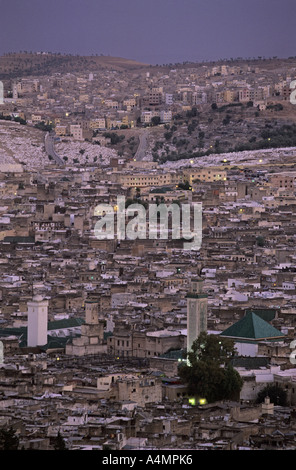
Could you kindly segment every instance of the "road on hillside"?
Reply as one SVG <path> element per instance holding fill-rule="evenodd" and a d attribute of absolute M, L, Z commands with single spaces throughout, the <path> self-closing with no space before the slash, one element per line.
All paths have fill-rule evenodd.
<path fill-rule="evenodd" d="M 47 133 L 45 137 L 45 150 L 48 156 L 51 156 L 55 161 L 58 165 L 60 165 L 64 166 L 66 164 L 65 163 L 59 156 L 56 152 L 54 148 L 54 135 Z"/>
<path fill-rule="evenodd" d="M 148 131 L 146 130 L 141 132 L 139 136 L 139 145 L 136 153 L 134 157 L 135 160 L 138 161 L 142 161 L 145 156 L 148 143 Z"/>

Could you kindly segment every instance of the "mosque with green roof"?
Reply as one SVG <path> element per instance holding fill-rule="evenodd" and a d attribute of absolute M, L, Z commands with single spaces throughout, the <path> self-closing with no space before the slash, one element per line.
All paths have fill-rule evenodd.
<path fill-rule="evenodd" d="M 236 349 L 239 356 L 248 356 L 255 357 L 258 352 L 258 345 L 263 342 L 282 342 L 286 339 L 286 335 L 277 329 L 259 315 L 252 311 L 247 311 L 245 315 L 239 320 L 221 333 L 221 337 L 229 338 L 234 340 Z"/>

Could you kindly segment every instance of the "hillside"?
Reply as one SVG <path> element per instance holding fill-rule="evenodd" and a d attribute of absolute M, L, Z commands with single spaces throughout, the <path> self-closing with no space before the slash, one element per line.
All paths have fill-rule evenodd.
<path fill-rule="evenodd" d="M 13 53 L 0 56 L 0 79 L 4 80 L 18 77 L 33 76 L 38 76 L 57 73 L 68 73 L 88 70 L 89 72 L 104 68 L 109 68 L 120 71 L 137 69 L 147 65 L 129 59 L 106 56 L 86 56 L 45 53 L 27 53 Z"/>

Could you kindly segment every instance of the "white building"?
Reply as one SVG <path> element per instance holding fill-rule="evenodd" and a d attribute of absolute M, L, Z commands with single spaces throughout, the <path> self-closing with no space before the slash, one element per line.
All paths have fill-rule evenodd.
<path fill-rule="evenodd" d="M 83 131 L 80 125 L 70 125 L 70 135 L 72 135 L 75 140 L 83 140 Z"/>
<path fill-rule="evenodd" d="M 172 118 L 172 111 L 168 110 L 162 110 L 160 113 L 160 121 L 163 123 L 171 122 Z"/>
<path fill-rule="evenodd" d="M 43 299 L 40 295 L 33 297 L 32 301 L 28 302 L 27 306 L 28 308 L 28 322 L 27 343 L 28 347 L 42 346 L 47 344 L 48 320 L 48 301 Z"/>
<path fill-rule="evenodd" d="M 173 94 L 167 93 L 165 95 L 165 103 L 168 105 L 172 105 L 173 103 Z"/>

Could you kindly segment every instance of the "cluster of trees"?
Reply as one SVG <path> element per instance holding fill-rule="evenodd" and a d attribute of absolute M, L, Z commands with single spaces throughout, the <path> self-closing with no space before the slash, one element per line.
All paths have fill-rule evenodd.
<path fill-rule="evenodd" d="M 261 390 L 258 394 L 256 402 L 257 403 L 259 404 L 264 402 L 266 397 L 270 397 L 270 402 L 280 406 L 287 406 L 287 394 L 286 390 L 285 390 L 278 385 L 274 384 L 269 384 Z"/>
<path fill-rule="evenodd" d="M 195 119 L 193 119 L 191 123 L 188 124 L 188 134 L 191 135 L 193 131 L 194 132 L 198 125 L 198 121 Z"/>
<path fill-rule="evenodd" d="M 287 124 L 275 129 L 264 129 L 260 135 L 261 139 L 250 139 L 249 142 L 238 144 L 233 149 L 229 149 L 229 152 L 241 151 L 250 150 L 257 150 L 269 148 L 273 148 L 292 147 L 296 146 L 296 124 L 287 125 Z"/>
<path fill-rule="evenodd" d="M 115 132 L 105 132 L 103 135 L 104 137 L 112 139 L 111 140 L 111 145 L 115 145 L 121 143 L 125 138 L 125 136 L 123 135 L 119 135 Z"/>
<path fill-rule="evenodd" d="M 283 109 L 283 105 L 281 103 L 277 103 L 275 104 L 270 104 L 266 106 L 266 109 L 277 111 L 282 111 Z"/>
<path fill-rule="evenodd" d="M 11 427 L 9 428 L 4 428 L 0 429 L 0 451 L 9 451 L 24 450 L 24 448 L 19 449 L 19 438 L 15 430 Z M 57 437 L 52 439 L 52 445 L 54 450 L 67 450 L 67 447 L 65 441 L 59 431 Z"/>
<path fill-rule="evenodd" d="M 177 189 L 186 190 L 190 190 L 193 188 L 189 185 L 191 184 L 187 181 L 183 182 L 180 182 L 177 187 Z"/>
<path fill-rule="evenodd" d="M 36 125 L 34 127 L 43 131 L 47 132 L 51 132 L 53 128 L 53 125 L 51 124 L 47 124 L 43 121 L 39 122 L 41 123 L 34 124 Z"/>
<path fill-rule="evenodd" d="M 230 103 L 217 107 L 219 106 L 215 103 L 211 103 L 213 104 L 211 106 L 212 110 L 217 110 L 217 112 L 223 112 L 227 110 L 229 110 L 229 108 L 240 107 L 240 108 L 243 107 L 243 103 L 239 103 L 241 102 L 237 103 Z M 254 104 L 251 102 L 247 102 L 247 107 L 249 107 L 251 103 L 252 106 Z"/>
<path fill-rule="evenodd" d="M 232 360 L 236 353 L 233 340 L 219 336 L 221 335 L 213 335 L 202 332 L 194 342 L 191 349 L 187 354 L 187 362 L 182 363 L 179 367 L 179 375 L 181 379 L 188 387 L 188 394 L 193 397 L 206 399 L 208 403 L 223 400 L 239 400 L 240 393 L 243 385 L 243 380 L 237 371 L 231 366 Z M 255 403 L 259 404 L 264 402 L 266 397 L 270 397 L 270 402 L 280 406 L 287 406 L 287 391 L 275 384 L 267 384 L 258 394 Z"/>
<path fill-rule="evenodd" d="M 210 335 L 203 331 L 194 342 L 191 350 L 187 354 L 187 362 L 184 362 L 179 368 L 179 375 L 183 382 L 187 384 L 189 395 L 201 398 L 205 398 L 208 402 L 212 402 L 227 399 L 238 399 L 243 383 L 243 381 L 239 374 L 231 365 L 231 360 L 235 354 L 234 342 L 227 338 L 223 338 L 217 335 Z"/>
<path fill-rule="evenodd" d="M 8 115 L 7 116 L 2 114 L 0 114 L 0 120 L 5 120 L 9 121 L 18 122 L 23 125 L 26 125 L 27 123 L 28 122 L 24 119 L 20 117 L 16 117 Z"/>
<path fill-rule="evenodd" d="M 19 446 L 19 439 L 15 431 L 12 427 L 8 428 L 8 429 L 4 428 L 0 429 L 0 450 L 18 450 Z"/>
<path fill-rule="evenodd" d="M 296 124 L 287 124 L 275 129 L 266 128 L 260 134 L 261 139 L 258 139 L 254 136 L 246 142 L 238 143 L 233 147 L 226 149 L 228 150 L 223 149 L 217 141 L 213 147 L 206 150 L 201 150 L 203 143 L 203 133 L 199 133 L 199 144 L 200 150 L 196 152 L 183 152 L 179 153 L 175 152 L 166 155 L 162 155 L 159 159 L 159 163 L 164 163 L 167 161 L 177 161 L 183 159 L 189 159 L 198 158 L 216 153 L 221 153 L 225 152 L 230 153 L 245 151 L 249 151 L 269 148 L 296 147 Z M 224 118 L 228 120 L 223 123 L 228 124 L 230 119 Z"/>

